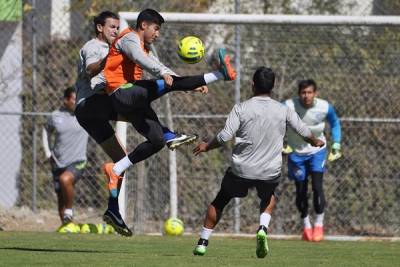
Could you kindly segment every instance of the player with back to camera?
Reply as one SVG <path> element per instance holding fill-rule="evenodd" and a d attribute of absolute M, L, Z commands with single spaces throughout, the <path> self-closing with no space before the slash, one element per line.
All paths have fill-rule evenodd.
<path fill-rule="evenodd" d="M 73 211 L 74 189 L 75 184 L 81 176 L 86 166 L 86 157 L 88 136 L 84 129 L 79 124 L 74 114 L 76 95 L 74 88 L 70 87 L 64 90 L 63 101 L 62 107 L 52 112 L 42 132 L 42 140 L 45 153 L 51 164 L 54 185 L 58 201 L 58 208 L 60 219 L 62 223 L 58 230 L 60 232 L 76 232 L 76 226 L 73 221 Z"/>
<path fill-rule="evenodd" d="M 325 170 L 325 162 L 327 151 L 326 146 L 320 147 L 314 147 L 309 145 L 295 133 L 292 129 L 288 129 L 287 137 L 288 145 L 284 152 L 289 153 L 288 158 L 288 172 L 289 178 L 295 182 L 296 188 L 296 206 L 300 213 L 303 226 L 303 232 L 302 239 L 308 241 L 313 241 L 317 242 L 323 240 L 323 228 L 324 210 L 326 202 L 323 187 L 323 174 Z M 317 86 L 314 80 L 309 79 L 300 81 L 298 87 L 298 97 L 286 100 L 284 103 L 298 114 L 315 135 L 326 142 L 326 138 L 324 134 L 325 124 L 327 120 L 331 129 L 332 145 L 328 160 L 333 161 L 341 157 L 341 128 L 340 121 L 332 105 L 326 101 L 317 97 Z M 315 215 L 314 227 L 312 227 L 308 211 L 308 176 L 311 176 L 311 180 L 313 195 L 313 200 Z"/>
<path fill-rule="evenodd" d="M 108 176 L 110 181 L 118 181 L 125 170 L 134 164 L 148 158 L 162 149 L 165 144 L 162 134 L 162 127 L 155 112 L 151 107 L 151 102 L 172 91 L 190 91 L 219 80 L 235 80 L 236 73 L 230 64 L 230 59 L 224 48 L 218 50 L 218 56 L 220 61 L 219 70 L 201 75 L 179 77 L 171 70 L 162 64 L 157 58 L 150 54 L 149 46 L 159 37 L 161 26 L 165 20 L 156 10 L 146 9 L 139 14 L 135 29 L 129 28 L 121 32 L 114 42 L 107 57 L 104 69 L 104 75 L 106 83 L 106 90 L 111 100 L 114 109 L 120 114 L 129 120 L 137 131 L 148 140 L 140 144 L 128 155 L 116 163 L 104 163 L 104 169 Z M 162 77 L 162 79 L 152 80 L 141 80 L 143 69 L 156 77 Z"/>
<path fill-rule="evenodd" d="M 283 141 L 287 125 L 291 126 L 302 138 L 314 146 L 323 146 L 324 142 L 315 138 L 310 130 L 293 110 L 271 98 L 271 94 L 275 81 L 275 74 L 270 68 L 260 67 L 255 72 L 253 76 L 253 90 L 254 96 L 248 100 L 235 105 L 228 116 L 225 126 L 211 141 L 200 143 L 193 151 L 195 155 L 220 147 L 235 137 L 235 144 L 233 149 L 231 163 L 223 178 L 220 190 L 215 198 L 208 207 L 198 243 L 193 251 L 194 255 L 205 255 L 209 238 L 221 217 L 224 208 L 232 198 L 238 197 L 242 198 L 246 196 L 249 188 L 255 187 L 260 201 L 259 210 L 260 214 L 259 227 L 256 234 L 257 243 L 256 254 L 258 258 L 263 258 L 268 254 L 267 233 L 273 208 L 275 203 L 274 192 L 281 178 L 282 156 Z"/>

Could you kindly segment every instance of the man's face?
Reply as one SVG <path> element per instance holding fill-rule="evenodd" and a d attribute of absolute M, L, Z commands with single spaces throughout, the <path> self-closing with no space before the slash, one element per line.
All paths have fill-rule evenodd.
<path fill-rule="evenodd" d="M 308 108 L 312 107 L 314 102 L 314 98 L 315 98 L 317 93 L 314 87 L 312 86 L 310 86 L 300 90 L 299 94 L 299 98 L 302 105 L 306 108 Z"/>
<path fill-rule="evenodd" d="M 72 93 L 69 97 L 64 98 L 64 104 L 65 108 L 72 112 L 73 112 L 75 108 L 76 98 L 76 93 Z"/>
<path fill-rule="evenodd" d="M 111 18 L 107 18 L 105 21 L 104 27 L 100 24 L 97 25 L 97 29 L 99 33 L 106 42 L 111 45 L 112 43 L 118 35 L 119 27 L 119 20 L 117 19 Z"/>
<path fill-rule="evenodd" d="M 144 34 L 144 42 L 147 44 L 152 44 L 158 37 L 160 33 L 161 26 L 155 23 L 147 22 L 143 22 L 142 25 L 143 30 Z"/>

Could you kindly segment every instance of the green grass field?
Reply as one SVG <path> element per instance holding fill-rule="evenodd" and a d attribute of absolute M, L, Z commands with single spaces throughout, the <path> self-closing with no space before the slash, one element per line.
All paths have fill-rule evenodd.
<path fill-rule="evenodd" d="M 319 243 L 308 243 L 300 241 L 286 240 L 269 240 L 270 253 L 265 259 L 257 259 L 255 255 L 255 240 L 246 238 L 213 237 L 210 241 L 208 252 L 204 257 L 192 256 L 192 250 L 197 240 L 197 236 L 172 237 L 150 236 L 138 236 L 130 238 L 126 238 L 114 235 L 38 233 L 32 232 L 0 232 L 0 266 L 125 266 L 241 266 L 363 266 L 400 266 L 400 242 L 360 242 L 326 241 Z"/>

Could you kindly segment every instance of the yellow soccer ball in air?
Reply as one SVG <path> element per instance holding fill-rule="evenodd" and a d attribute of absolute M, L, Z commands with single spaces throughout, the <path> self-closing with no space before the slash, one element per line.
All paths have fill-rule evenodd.
<path fill-rule="evenodd" d="M 204 56 L 205 52 L 204 44 L 203 43 L 198 37 L 194 36 L 188 36 L 184 37 L 179 40 L 178 49 L 178 54 L 179 56 L 185 63 L 192 64 L 196 63 L 202 60 Z"/>
<path fill-rule="evenodd" d="M 184 230 L 184 225 L 182 221 L 180 219 L 176 218 L 170 218 L 164 222 L 164 233 L 167 235 L 174 236 L 178 236 L 183 234 Z"/>

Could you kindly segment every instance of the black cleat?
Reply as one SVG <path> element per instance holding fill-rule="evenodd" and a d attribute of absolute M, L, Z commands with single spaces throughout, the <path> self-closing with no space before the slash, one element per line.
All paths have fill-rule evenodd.
<path fill-rule="evenodd" d="M 115 231 L 121 235 L 126 236 L 132 236 L 132 232 L 127 226 L 123 220 L 119 212 L 116 212 L 109 209 L 107 209 L 103 216 L 103 220 L 108 224 L 112 225 L 112 226 L 115 230 Z"/>
<path fill-rule="evenodd" d="M 176 137 L 167 141 L 166 142 L 167 147 L 171 150 L 173 150 L 180 146 L 184 144 L 188 144 L 194 142 L 198 137 L 197 135 L 193 134 L 176 133 Z"/>

